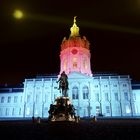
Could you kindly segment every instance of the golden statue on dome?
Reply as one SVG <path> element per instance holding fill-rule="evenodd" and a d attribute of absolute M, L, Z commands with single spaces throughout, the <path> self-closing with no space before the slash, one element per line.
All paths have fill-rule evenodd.
<path fill-rule="evenodd" d="M 72 27 L 70 29 L 71 32 L 70 37 L 75 37 L 80 36 L 79 33 L 79 28 L 76 24 L 76 17 L 78 16 L 74 16 L 74 21 L 72 22 L 74 22 Z"/>

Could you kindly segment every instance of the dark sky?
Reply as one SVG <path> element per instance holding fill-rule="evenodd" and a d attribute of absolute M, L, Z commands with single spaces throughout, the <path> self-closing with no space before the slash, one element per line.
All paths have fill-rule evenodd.
<path fill-rule="evenodd" d="M 91 45 L 91 60 L 92 72 L 114 72 L 120 74 L 130 74 L 133 80 L 140 80 L 140 10 L 140 0 L 82 0 L 72 0 L 68 1 L 60 0 L 52 1 L 44 0 L 4 0 L 0 2 L 0 18 L 1 16 L 0 24 L 0 82 L 1 84 L 5 83 L 16 84 L 23 82 L 25 78 L 34 77 L 38 74 L 59 74 L 60 65 L 60 58 L 59 60 L 60 46 L 61 42 L 64 36 L 69 37 L 70 31 L 69 30 L 73 23 L 73 17 L 77 15 L 77 25 L 80 27 L 80 36 L 86 36 Z M 17 20 L 12 17 L 12 13 L 16 8 L 24 11 L 25 15 L 22 20 Z"/>

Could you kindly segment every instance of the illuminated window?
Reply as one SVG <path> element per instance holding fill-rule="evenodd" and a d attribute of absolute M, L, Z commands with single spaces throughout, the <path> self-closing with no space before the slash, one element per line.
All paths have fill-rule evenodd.
<path fill-rule="evenodd" d="M 87 59 L 85 57 L 83 60 L 83 68 L 86 69 L 87 69 Z"/>
<path fill-rule="evenodd" d="M 4 97 L 1 97 L 1 103 L 4 103 Z"/>
<path fill-rule="evenodd" d="M 89 90 L 87 86 L 84 86 L 83 89 L 83 99 L 88 99 L 89 97 Z"/>
<path fill-rule="evenodd" d="M 100 113 L 100 106 L 96 106 L 96 115 L 99 115 Z"/>
<path fill-rule="evenodd" d="M 75 85 L 72 89 L 72 99 L 78 99 L 78 87 L 76 86 Z"/>
<path fill-rule="evenodd" d="M 30 108 L 27 108 L 26 113 L 28 116 L 30 113 Z"/>
<path fill-rule="evenodd" d="M 129 105 L 128 104 L 124 107 L 126 108 L 126 112 L 127 114 L 131 113 L 131 110 Z"/>
<path fill-rule="evenodd" d="M 7 102 L 10 103 L 11 101 L 11 97 L 8 97 L 8 98 Z"/>
<path fill-rule="evenodd" d="M 18 103 L 17 102 L 18 97 L 16 95 L 14 98 L 14 103 Z"/>
<path fill-rule="evenodd" d="M 38 110 L 35 110 L 35 115 L 39 114 L 38 113 Z"/>
<path fill-rule="evenodd" d="M 67 61 L 68 60 L 64 59 L 63 67 L 64 71 L 66 70 L 67 66 Z"/>
<path fill-rule="evenodd" d="M 74 57 L 73 60 L 72 64 L 73 62 L 73 68 L 76 69 L 77 67 L 77 58 Z"/>

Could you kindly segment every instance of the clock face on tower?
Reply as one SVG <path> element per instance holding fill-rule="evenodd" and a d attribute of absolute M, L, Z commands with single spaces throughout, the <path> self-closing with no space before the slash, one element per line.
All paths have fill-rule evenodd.
<path fill-rule="evenodd" d="M 75 49 L 74 48 L 71 52 L 73 53 L 71 54 L 75 54 L 73 55 L 77 54 L 78 51 Z"/>

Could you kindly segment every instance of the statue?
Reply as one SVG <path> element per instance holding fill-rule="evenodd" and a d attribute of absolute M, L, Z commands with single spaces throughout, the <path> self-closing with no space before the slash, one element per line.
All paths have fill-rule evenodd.
<path fill-rule="evenodd" d="M 61 73 L 61 75 L 58 81 L 57 80 L 57 84 L 59 81 L 59 88 L 58 89 L 60 90 L 60 94 L 62 90 L 62 95 L 65 97 L 67 97 L 68 83 L 68 77 L 64 71 Z"/>

